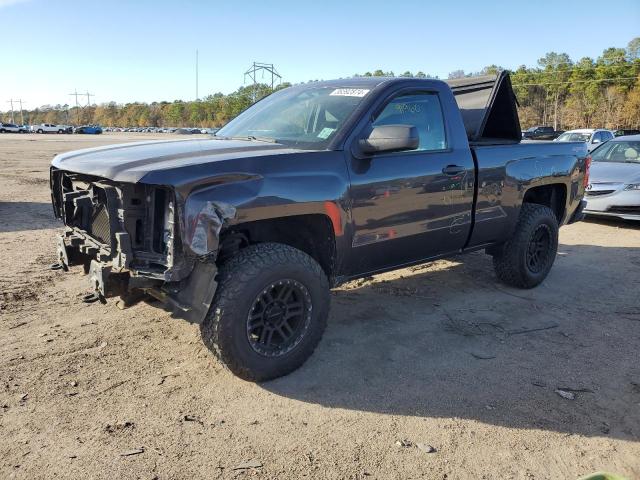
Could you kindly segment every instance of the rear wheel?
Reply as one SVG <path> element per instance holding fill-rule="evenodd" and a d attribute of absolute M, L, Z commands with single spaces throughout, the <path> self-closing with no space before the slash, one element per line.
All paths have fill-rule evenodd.
<path fill-rule="evenodd" d="M 325 329 L 329 307 L 329 287 L 327 277 L 316 261 L 304 252 L 283 244 L 265 243 L 250 246 L 242 250 L 220 268 L 218 289 L 210 310 L 201 327 L 203 341 L 225 366 L 240 378 L 253 381 L 264 381 L 285 375 L 301 366 L 313 352 L 320 340 Z"/>
<path fill-rule="evenodd" d="M 503 246 L 495 251 L 493 258 L 494 267 L 497 277 L 505 284 L 520 288 L 532 288 L 538 285 L 545 279 L 553 265 L 557 251 L 559 227 L 556 216 L 550 208 L 542 205 L 525 203 L 521 208 L 519 220 L 513 235 Z"/>

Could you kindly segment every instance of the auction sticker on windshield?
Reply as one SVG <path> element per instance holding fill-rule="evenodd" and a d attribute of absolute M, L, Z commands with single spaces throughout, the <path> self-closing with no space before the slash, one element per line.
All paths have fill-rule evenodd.
<path fill-rule="evenodd" d="M 336 129 L 334 128 L 324 127 L 317 136 L 318 138 L 325 139 L 329 137 Z"/>
<path fill-rule="evenodd" d="M 332 91 L 330 95 L 333 96 L 344 96 L 363 97 L 371 90 L 367 89 L 343 88 L 339 88 Z"/>

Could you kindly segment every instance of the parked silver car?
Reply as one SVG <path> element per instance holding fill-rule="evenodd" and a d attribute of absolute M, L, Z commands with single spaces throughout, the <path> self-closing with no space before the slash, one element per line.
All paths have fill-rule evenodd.
<path fill-rule="evenodd" d="M 601 145 L 591 153 L 592 161 L 590 172 L 590 182 L 587 188 L 586 195 L 587 205 L 584 211 L 589 215 L 608 216 L 631 220 L 640 220 L 640 135 L 618 137 Z"/>

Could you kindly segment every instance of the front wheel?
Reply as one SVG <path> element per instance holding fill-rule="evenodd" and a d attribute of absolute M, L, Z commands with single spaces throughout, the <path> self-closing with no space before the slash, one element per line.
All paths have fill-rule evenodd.
<path fill-rule="evenodd" d="M 494 267 L 497 277 L 505 284 L 520 288 L 532 288 L 538 285 L 545 279 L 553 265 L 557 253 L 559 228 L 556 216 L 550 208 L 542 205 L 526 203 L 522 205 L 518 222 L 512 237 L 494 253 L 493 260 Z"/>
<path fill-rule="evenodd" d="M 218 279 L 219 283 L 213 303 L 201 327 L 201 333 L 204 343 L 228 369 L 241 378 L 252 381 L 263 381 L 286 375 L 299 367 L 310 357 L 320 340 L 325 329 L 329 310 L 329 285 L 326 275 L 318 263 L 306 253 L 287 245 L 274 243 L 264 243 L 247 247 L 221 266 Z"/>
<path fill-rule="evenodd" d="M 42 129 L 38 129 L 37 132 L 39 134 L 40 134 L 44 133 Z"/>

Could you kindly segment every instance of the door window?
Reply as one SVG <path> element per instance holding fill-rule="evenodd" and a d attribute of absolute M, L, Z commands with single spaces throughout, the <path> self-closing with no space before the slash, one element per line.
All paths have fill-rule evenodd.
<path fill-rule="evenodd" d="M 395 125 L 410 125 L 416 127 L 419 137 L 419 145 L 417 149 L 423 151 L 447 149 L 445 130 L 442 110 L 439 99 L 437 94 L 425 92 L 399 96 L 389 102 L 373 122 L 372 126 Z"/>

